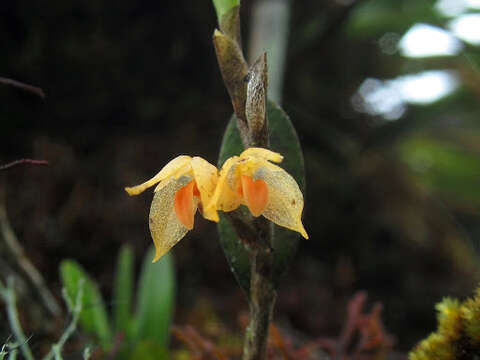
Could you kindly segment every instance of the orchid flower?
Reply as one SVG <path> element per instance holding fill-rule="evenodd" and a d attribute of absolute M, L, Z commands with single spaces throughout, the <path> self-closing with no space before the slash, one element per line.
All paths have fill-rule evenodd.
<path fill-rule="evenodd" d="M 238 156 L 234 156 L 226 160 L 222 167 L 214 194 L 204 209 L 204 215 L 215 222 L 219 220 L 217 210 L 227 212 L 235 210 L 241 205 L 246 205 L 254 217 L 263 216 L 278 225 L 299 232 L 305 239 L 309 239 L 301 220 L 304 203 L 302 193 L 293 177 L 280 167 L 270 162 L 280 163 L 283 159 L 282 155 L 263 148 L 248 148 Z"/>
<path fill-rule="evenodd" d="M 137 186 L 124 188 L 129 195 L 137 195 L 155 185 L 154 196 L 151 206 L 149 218 L 149 224 L 156 251 L 153 262 L 157 261 L 190 231 L 194 225 L 194 216 L 198 208 L 202 209 L 210 200 L 214 193 L 216 187 L 218 176 L 216 167 L 200 157 L 192 157 L 184 155 L 175 158 L 165 165 L 158 174 L 144 183 Z M 208 215 L 205 211 L 203 215 L 206 219 L 216 220 Z"/>

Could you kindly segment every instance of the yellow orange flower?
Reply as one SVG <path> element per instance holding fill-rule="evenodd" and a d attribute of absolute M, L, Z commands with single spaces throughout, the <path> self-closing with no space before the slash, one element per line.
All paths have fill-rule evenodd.
<path fill-rule="evenodd" d="M 149 224 L 156 251 L 154 262 L 166 253 L 192 229 L 194 224 L 194 216 L 198 207 L 202 208 L 205 204 L 209 203 L 214 193 L 218 178 L 217 168 L 201 158 L 182 155 L 175 158 L 165 165 L 158 174 L 144 183 L 137 186 L 125 188 L 129 195 L 138 195 L 148 188 L 158 184 L 155 189 L 150 211 Z M 204 218 L 215 221 L 207 214 L 203 213 Z"/>
<path fill-rule="evenodd" d="M 237 156 L 227 159 L 222 167 L 215 191 L 208 204 L 204 209 L 204 215 L 215 222 L 219 220 L 217 212 L 219 210 L 226 212 L 233 211 L 241 205 L 246 205 L 254 217 L 262 215 L 278 225 L 299 232 L 304 238 L 309 239 L 301 220 L 304 203 L 302 194 L 296 181 L 284 170 L 270 161 L 279 163 L 284 159 L 280 154 L 261 148 L 249 148 Z"/>

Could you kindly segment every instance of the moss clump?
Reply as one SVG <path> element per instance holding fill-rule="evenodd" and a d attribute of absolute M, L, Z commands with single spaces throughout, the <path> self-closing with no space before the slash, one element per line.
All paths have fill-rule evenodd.
<path fill-rule="evenodd" d="M 438 330 L 420 342 L 409 354 L 409 360 L 453 360 L 474 359 L 480 356 L 480 288 L 478 288 L 474 297 L 461 302 L 455 299 L 446 298 L 440 303 L 436 305 L 438 324 Z"/>

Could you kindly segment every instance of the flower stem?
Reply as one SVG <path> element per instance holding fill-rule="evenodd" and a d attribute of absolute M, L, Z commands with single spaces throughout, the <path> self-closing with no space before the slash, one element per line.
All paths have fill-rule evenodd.
<path fill-rule="evenodd" d="M 220 31 L 216 30 L 213 37 L 217 57 L 224 82 L 231 98 L 242 142 L 245 148 L 254 147 L 269 148 L 269 142 L 266 112 L 268 73 L 266 55 L 262 55 L 249 69 L 244 57 L 241 45 L 239 6 L 235 6 L 228 11 L 228 15 L 221 15 L 218 6 L 219 0 L 214 0 L 219 17 Z M 266 360 L 269 326 L 272 319 L 276 295 L 273 278 L 273 271 L 274 257 L 272 245 L 273 227 L 272 223 L 264 217 L 259 217 L 250 222 L 237 221 L 237 231 L 239 235 L 245 231 L 247 243 L 251 258 L 251 269 L 249 303 L 249 323 L 246 333 L 244 347 L 243 360 Z"/>
<path fill-rule="evenodd" d="M 261 360 L 266 359 L 269 325 L 272 319 L 276 295 L 272 278 L 273 266 L 273 251 L 271 246 L 272 226 L 265 218 L 260 218 L 255 221 L 258 237 L 258 247 L 253 251 L 251 265 L 251 275 L 249 305 L 249 324 L 246 333 L 244 347 L 243 360 Z"/>

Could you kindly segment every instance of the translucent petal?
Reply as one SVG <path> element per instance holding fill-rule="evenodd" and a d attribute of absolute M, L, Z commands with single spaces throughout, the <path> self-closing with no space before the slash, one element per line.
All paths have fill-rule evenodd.
<path fill-rule="evenodd" d="M 234 210 L 239 207 L 241 203 L 241 199 L 236 190 L 240 180 L 237 167 L 239 159 L 239 157 L 235 156 L 227 160 L 222 167 L 215 191 L 212 197 L 206 207 L 204 207 L 204 216 L 209 219 L 214 221 L 218 221 L 218 217 L 217 210 L 221 210 L 226 212 Z"/>
<path fill-rule="evenodd" d="M 194 157 L 191 162 L 192 172 L 193 170 L 193 176 L 197 185 L 197 187 L 200 193 L 200 197 L 202 205 L 211 203 L 210 201 L 214 195 L 215 190 L 218 180 L 218 172 L 216 167 L 205 160 L 199 157 Z M 207 219 L 217 221 L 218 216 L 216 216 L 216 213 L 208 212 L 203 211 L 203 216 Z"/>
<path fill-rule="evenodd" d="M 126 187 L 125 189 L 129 195 L 137 195 L 141 193 L 150 187 L 170 177 L 174 177 L 177 178 L 189 171 L 189 164 L 191 160 L 191 156 L 182 155 L 175 158 L 168 163 L 162 168 L 160 172 L 156 174 L 153 178 L 139 185 L 132 187 Z M 156 191 L 160 190 L 159 188 L 161 184 L 154 190 Z"/>
<path fill-rule="evenodd" d="M 293 177 L 277 166 L 278 170 L 272 170 L 268 167 L 260 167 L 253 178 L 262 179 L 267 183 L 269 191 L 268 194 L 268 201 L 262 215 L 276 224 L 298 232 L 305 238 L 308 239 L 308 236 L 302 224 L 301 217 L 304 205 L 303 195 Z"/>
<path fill-rule="evenodd" d="M 283 156 L 280 154 L 269 150 L 264 148 L 259 148 L 253 147 L 247 149 L 241 153 L 240 158 L 243 159 L 250 157 L 272 161 L 278 163 L 279 163 L 283 160 Z"/>
<path fill-rule="evenodd" d="M 179 189 L 186 185 L 191 179 L 188 177 L 182 177 L 177 180 L 173 179 L 169 180 L 161 189 L 154 193 L 154 197 L 151 206 L 149 220 L 149 224 L 156 251 L 154 261 L 155 262 L 167 252 L 179 241 L 184 237 L 188 230 L 179 220 L 175 212 L 174 205 L 175 195 Z"/>
<path fill-rule="evenodd" d="M 254 177 L 256 180 L 255 174 L 260 168 L 264 168 L 269 169 L 272 171 L 283 171 L 283 169 L 276 165 L 270 162 L 265 159 L 251 156 L 238 160 L 239 173 L 243 175 Z"/>

